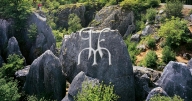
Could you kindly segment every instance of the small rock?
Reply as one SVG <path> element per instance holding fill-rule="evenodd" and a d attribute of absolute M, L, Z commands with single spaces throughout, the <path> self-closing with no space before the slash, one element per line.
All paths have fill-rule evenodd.
<path fill-rule="evenodd" d="M 146 101 L 150 101 L 151 98 L 156 95 L 160 94 L 160 96 L 168 96 L 166 92 L 160 87 L 155 87 L 157 88 L 152 89 L 149 93 L 147 97 Z"/>
<path fill-rule="evenodd" d="M 135 34 L 131 36 L 131 41 L 134 42 L 139 42 L 140 40 L 140 34 Z"/>
<path fill-rule="evenodd" d="M 146 45 L 137 45 L 139 46 L 135 47 L 143 52 L 147 51 L 146 50 Z"/>
<path fill-rule="evenodd" d="M 151 25 L 147 25 L 144 29 L 141 34 L 142 36 L 146 36 L 153 33 L 154 31 Z"/>
<path fill-rule="evenodd" d="M 164 10 L 160 10 L 159 13 L 159 14 L 163 14 L 164 12 Z"/>
<path fill-rule="evenodd" d="M 26 80 L 26 76 L 28 75 L 30 67 L 30 65 L 26 66 L 25 67 L 25 68 L 21 70 L 16 71 L 15 74 L 16 77 L 21 83 L 22 81 L 23 85 Z"/>

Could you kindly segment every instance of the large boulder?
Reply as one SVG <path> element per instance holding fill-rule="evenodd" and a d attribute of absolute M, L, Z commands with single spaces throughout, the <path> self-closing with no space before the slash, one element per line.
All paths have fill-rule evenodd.
<path fill-rule="evenodd" d="M 81 71 L 79 74 L 77 74 L 70 85 L 68 92 L 68 96 L 67 94 L 64 99 L 61 101 L 74 101 L 73 97 L 77 95 L 80 90 L 81 92 L 82 86 L 83 83 L 87 84 L 88 83 L 94 85 L 98 85 L 99 84 L 99 80 L 97 79 L 92 78 L 85 75 L 85 73 Z"/>
<path fill-rule="evenodd" d="M 90 31 L 82 31 L 82 32 L 80 37 L 80 32 L 77 32 L 72 34 L 67 38 L 63 41 L 60 53 L 60 57 L 59 57 L 62 63 L 63 67 L 63 71 L 66 73 L 68 82 L 69 81 L 70 83 L 78 73 L 82 71 L 88 76 L 99 79 L 100 81 L 104 81 L 105 84 L 109 84 L 111 82 L 114 86 L 115 91 L 120 97 L 120 101 L 133 101 L 135 100 L 134 95 L 135 95 L 134 86 L 134 81 L 132 64 L 130 58 L 130 57 L 127 51 L 127 48 L 121 36 L 118 31 L 114 30 L 107 30 L 106 28 L 104 32 L 104 29 L 101 35 L 101 31 L 93 31 L 93 29 L 90 36 Z M 87 41 L 81 37 L 85 38 L 89 38 Z M 93 51 L 95 51 L 94 55 L 93 56 Z M 88 46 L 90 50 L 89 52 L 88 50 Z M 99 36 L 100 34 L 100 38 L 98 38 Z"/>
<path fill-rule="evenodd" d="M 156 87 L 157 86 L 153 83 L 156 81 L 160 78 L 161 74 L 161 72 L 159 71 L 154 70 L 149 68 L 136 66 L 133 66 L 134 75 L 135 85 L 135 95 L 136 101 L 144 101 L 146 98 L 148 94 L 151 90 L 152 89 Z"/>
<path fill-rule="evenodd" d="M 23 54 L 26 59 L 28 64 L 31 64 L 31 62 L 47 50 L 51 50 L 54 54 L 55 53 L 55 49 L 56 41 L 54 36 L 50 27 L 46 22 L 46 18 L 41 14 L 37 13 L 32 13 L 28 19 L 27 20 L 27 27 L 24 31 L 22 36 L 23 40 L 23 45 L 21 46 L 21 50 Z M 28 30 L 30 29 L 30 25 L 32 25 L 32 24 L 36 26 L 37 30 L 37 32 L 35 36 L 34 35 L 34 39 L 29 37 L 30 34 Z"/>
<path fill-rule="evenodd" d="M 179 95 L 182 98 L 186 100 L 184 101 L 192 101 L 192 95 L 191 97 L 192 91 L 192 75 L 188 67 L 183 63 L 181 63 L 170 61 L 166 66 L 163 71 L 163 73 L 159 80 L 156 83 L 166 91 L 169 96 Z"/>
<path fill-rule="evenodd" d="M 15 37 L 11 37 L 8 42 L 7 51 L 7 58 L 9 55 L 16 54 L 17 55 L 22 56 L 22 54 L 19 47 L 18 43 Z"/>
<path fill-rule="evenodd" d="M 120 34 L 125 37 L 126 37 L 130 34 L 135 30 L 134 17 L 134 15 L 132 11 L 130 11 L 123 9 L 120 7 L 116 5 L 114 6 L 109 6 L 103 7 L 100 11 L 96 13 L 95 18 L 90 24 L 90 26 L 100 29 L 102 29 L 108 27 L 115 30 L 115 29 L 119 30 Z"/>
<path fill-rule="evenodd" d="M 166 92 L 160 87 L 155 87 L 157 88 L 152 89 L 149 93 L 147 97 L 146 101 L 150 101 L 151 98 L 159 94 L 161 96 L 168 96 Z"/>
<path fill-rule="evenodd" d="M 68 28 L 68 19 L 69 15 L 74 13 L 75 14 L 81 19 L 81 25 L 84 26 L 85 26 L 85 21 L 84 16 L 86 9 L 84 5 L 80 4 L 67 4 L 69 5 L 64 5 L 59 7 L 57 12 L 56 15 L 58 19 L 57 24 L 58 27 L 67 28 Z"/>
<path fill-rule="evenodd" d="M 62 71 L 62 67 L 59 58 L 58 58 L 49 50 L 46 51 L 46 52 L 41 55 L 41 56 L 34 60 L 30 67 L 29 72 L 26 78 L 26 83 L 25 81 L 24 89 L 26 93 L 32 95 L 32 94 L 36 94 L 38 95 L 43 94 L 50 95 L 51 99 L 55 99 L 59 101 L 65 96 L 66 90 L 66 82 L 65 77 Z"/>

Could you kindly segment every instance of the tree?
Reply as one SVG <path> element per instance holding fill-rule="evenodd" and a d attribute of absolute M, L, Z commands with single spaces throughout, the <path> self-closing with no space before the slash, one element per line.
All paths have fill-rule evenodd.
<path fill-rule="evenodd" d="M 69 27 L 68 28 L 68 33 L 74 32 L 81 29 L 82 28 L 81 23 L 81 21 L 79 17 L 75 14 L 70 14 L 68 18 L 69 19 L 68 22 Z"/>
<path fill-rule="evenodd" d="M 36 41 L 35 40 L 37 36 L 37 28 L 36 23 L 35 25 L 34 23 L 30 25 L 28 31 L 29 32 L 28 36 L 32 41 Z"/>
<path fill-rule="evenodd" d="M 182 12 L 181 12 L 183 8 L 183 3 L 179 0 L 169 0 L 171 1 L 167 1 L 165 6 L 165 10 L 166 14 L 170 19 L 172 16 L 179 17 L 182 15 Z"/>
<path fill-rule="evenodd" d="M 162 54 L 162 58 L 163 62 L 167 63 L 172 60 L 173 62 L 175 59 L 176 54 L 172 51 L 171 52 L 171 48 L 167 46 L 166 45 L 163 49 Z"/>
<path fill-rule="evenodd" d="M 149 51 L 146 55 L 143 62 L 143 65 L 150 68 L 155 68 L 157 66 L 157 62 L 156 62 L 158 58 L 155 52 L 156 51 Z"/>

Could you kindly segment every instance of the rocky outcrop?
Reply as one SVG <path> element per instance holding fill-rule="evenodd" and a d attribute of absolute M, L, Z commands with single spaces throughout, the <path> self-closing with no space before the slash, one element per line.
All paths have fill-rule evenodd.
<path fill-rule="evenodd" d="M 109 30 L 109 32 L 106 28 L 106 30 L 101 33 L 103 34 L 100 34 L 100 31 L 92 31 L 91 35 L 87 33 L 89 31 L 83 31 L 81 34 L 82 36 L 79 35 L 80 32 L 77 32 L 70 35 L 67 39 L 63 40 L 63 41 L 60 53 L 60 57 L 59 57 L 63 65 L 63 71 L 66 73 L 68 81 L 71 82 L 78 73 L 82 71 L 87 75 L 93 78 L 96 78 L 100 80 L 100 81 L 104 81 L 105 85 L 111 82 L 114 87 L 116 94 L 120 96 L 120 101 L 133 101 L 135 100 L 134 95 L 135 94 L 134 87 L 134 81 L 132 65 L 129 54 L 128 54 L 126 45 L 125 44 L 121 36 L 118 31 L 113 30 Z M 89 37 L 89 41 L 87 40 L 83 40 L 82 37 L 86 38 Z M 88 46 L 91 51 L 89 55 Z M 95 55 L 93 55 L 93 51 L 95 51 Z M 97 52 L 94 50 L 98 49 L 98 51 Z M 90 42 L 89 44 L 90 40 L 91 38 L 91 44 Z M 99 36 L 100 35 L 100 39 Z"/>
<path fill-rule="evenodd" d="M 3 58 L 0 56 L 0 66 L 1 68 L 4 62 Z"/>
<path fill-rule="evenodd" d="M 148 94 L 151 90 L 151 89 L 156 87 L 157 86 L 153 83 L 156 81 L 160 78 L 161 74 L 161 72 L 148 68 L 136 66 L 133 66 L 134 75 L 135 85 L 135 95 L 136 101 L 144 101 L 146 98 Z"/>
<path fill-rule="evenodd" d="M 170 61 L 166 66 L 163 71 L 163 73 L 159 80 L 156 83 L 166 91 L 169 96 L 179 95 L 182 99 L 185 99 L 185 101 L 192 101 L 192 95 L 191 97 L 192 91 L 192 75 L 189 69 L 185 64 L 176 62 Z"/>
<path fill-rule="evenodd" d="M 51 100 L 52 99 L 55 99 L 59 101 L 65 96 L 66 88 L 66 83 L 64 74 L 62 72 L 62 67 L 60 62 L 58 58 L 49 50 L 46 51 L 46 52 L 41 55 L 41 56 L 34 60 L 30 67 L 29 72 L 26 78 L 26 83 L 25 81 L 24 89 L 26 93 L 32 95 L 32 94 L 36 94 L 38 95 L 43 94 L 50 95 Z"/>
<path fill-rule="evenodd" d="M 21 52 L 17 41 L 15 37 L 11 37 L 8 42 L 7 51 L 7 57 L 10 55 L 15 54 L 23 57 Z"/>
<path fill-rule="evenodd" d="M 21 70 L 16 71 L 15 74 L 16 78 L 23 84 L 24 84 L 26 80 L 26 76 L 28 75 L 30 67 L 30 65 L 26 66 L 25 67 L 25 68 Z"/>
<path fill-rule="evenodd" d="M 168 96 L 166 92 L 160 87 L 155 87 L 157 88 L 152 89 L 149 93 L 147 97 L 146 101 L 150 101 L 150 99 L 156 95 L 160 94 L 158 95 L 163 96 Z"/>
<path fill-rule="evenodd" d="M 153 33 L 154 31 L 153 27 L 151 25 L 147 25 L 143 30 L 141 34 L 142 36 L 146 36 Z"/>
<path fill-rule="evenodd" d="M 8 40 L 8 35 L 7 37 L 9 23 L 5 20 L 4 19 L 0 19 L 0 55 L 2 55 L 5 50 L 4 49 L 6 48 L 6 44 Z"/>
<path fill-rule="evenodd" d="M 86 9 L 84 5 L 80 4 L 68 4 L 70 5 L 66 5 L 60 6 L 57 12 L 56 16 L 58 17 L 57 26 L 60 27 L 64 28 L 68 28 L 68 19 L 69 15 L 74 13 L 75 14 L 81 19 L 81 22 L 82 26 L 85 26 L 85 21 L 84 16 Z"/>
<path fill-rule="evenodd" d="M 131 41 L 134 42 L 139 42 L 140 41 L 140 37 L 141 35 L 137 33 L 137 34 L 132 35 L 131 37 Z"/>
<path fill-rule="evenodd" d="M 98 85 L 99 84 L 99 80 L 97 79 L 96 79 L 86 76 L 84 72 L 80 72 L 80 73 L 75 76 L 77 77 L 75 77 L 70 85 L 68 92 L 68 96 L 67 94 L 64 99 L 61 101 L 74 101 L 73 97 L 77 95 L 80 90 L 81 92 L 82 86 L 83 83 L 87 84 L 84 82 L 88 82 L 90 84 L 94 85 Z"/>
<path fill-rule="evenodd" d="M 44 20 L 41 19 L 41 15 L 38 15 L 38 13 L 32 13 L 32 14 L 27 21 L 27 30 L 26 28 L 22 36 L 23 38 L 23 45 L 21 46 L 21 50 L 23 54 L 26 59 L 28 64 L 31 64 L 31 62 L 47 50 L 51 50 L 54 54 L 55 53 L 55 49 L 56 41 L 51 29 Z M 29 38 L 30 33 L 28 31 L 30 27 L 28 26 L 32 25 L 33 23 L 37 28 L 37 34 L 33 37 L 35 38 Z"/>
<path fill-rule="evenodd" d="M 134 17 L 134 15 L 132 11 L 128 11 L 116 5 L 115 6 L 111 6 L 103 7 L 97 14 L 96 12 L 95 18 L 90 24 L 90 26 L 100 29 L 102 29 L 108 27 L 115 30 L 115 29 L 119 30 L 120 34 L 125 37 L 126 37 L 130 34 L 135 30 Z"/>

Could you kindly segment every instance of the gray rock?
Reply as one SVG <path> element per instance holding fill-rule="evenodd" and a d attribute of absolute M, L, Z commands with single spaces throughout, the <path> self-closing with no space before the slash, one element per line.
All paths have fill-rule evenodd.
<path fill-rule="evenodd" d="M 77 95 L 80 90 L 81 92 L 83 82 L 88 82 L 86 83 L 85 84 L 89 83 L 87 84 L 98 85 L 99 85 L 99 80 L 97 79 L 92 78 L 85 75 L 85 73 L 81 71 L 80 73 L 76 75 L 76 76 L 73 80 L 70 86 L 68 91 L 68 95 L 66 95 L 64 99 L 61 101 L 74 101 L 73 97 Z"/>
<path fill-rule="evenodd" d="M 26 80 L 26 76 L 28 75 L 30 67 L 30 65 L 27 66 L 25 66 L 25 68 L 21 70 L 16 71 L 15 74 L 16 78 L 21 82 L 22 82 L 23 85 Z"/>
<path fill-rule="evenodd" d="M 1 68 L 4 62 L 3 58 L 0 56 L 0 66 Z"/>
<path fill-rule="evenodd" d="M 162 14 L 164 13 L 164 10 L 158 10 L 160 11 L 157 13 Z"/>
<path fill-rule="evenodd" d="M 191 55 L 188 53 L 184 53 L 183 56 L 183 58 L 188 60 L 191 59 Z"/>
<path fill-rule="evenodd" d="M 192 91 L 192 76 L 191 72 L 184 63 L 181 63 L 170 61 L 165 68 L 162 75 L 158 81 L 156 83 L 166 91 L 169 96 L 179 95 L 182 98 L 186 100 L 184 101 L 192 101 L 192 95 L 191 97 Z"/>
<path fill-rule="evenodd" d="M 28 64 L 31 64 L 31 62 L 47 50 L 51 50 L 54 54 L 55 53 L 55 49 L 56 41 L 51 29 L 46 22 L 47 21 L 42 20 L 38 15 L 38 13 L 32 13 L 32 15 L 30 15 L 30 16 L 27 20 L 27 30 L 26 28 L 23 34 L 23 39 L 24 43 L 22 44 L 24 44 L 21 49 L 22 52 L 27 61 Z M 31 24 L 35 24 L 37 27 L 37 37 L 36 35 L 35 40 L 30 39 L 29 37 L 29 33 L 28 31 L 29 27 Z"/>
<path fill-rule="evenodd" d="M 190 67 L 188 68 L 192 69 L 192 57 L 188 62 L 187 67 Z"/>
<path fill-rule="evenodd" d="M 130 34 L 135 30 L 134 17 L 134 13 L 132 11 L 128 11 L 116 5 L 112 5 L 114 6 L 109 6 L 103 7 L 100 11 L 96 13 L 95 18 L 90 24 L 89 26 L 96 27 L 94 28 L 101 29 L 106 28 L 106 27 L 116 30 L 116 29 L 119 30 L 120 34 L 124 37 L 126 37 Z"/>
<path fill-rule="evenodd" d="M 27 94 L 31 94 L 29 95 L 35 94 L 39 95 L 45 93 L 43 94 L 50 95 L 51 100 L 52 99 L 55 99 L 59 101 L 65 96 L 66 90 L 66 80 L 64 75 L 62 72 L 62 67 L 60 62 L 58 58 L 49 50 L 46 51 L 46 52 L 41 55 L 41 56 L 34 60 L 30 67 L 29 72 L 26 78 L 26 83 L 25 81 L 24 89 L 26 93 Z"/>
<path fill-rule="evenodd" d="M 74 13 L 75 14 L 81 19 L 81 22 L 82 26 L 85 26 L 85 21 L 84 16 L 86 9 L 84 5 L 78 4 L 70 4 L 68 5 L 63 5 L 66 7 L 61 7 L 59 8 L 57 13 L 56 16 L 58 17 L 57 26 L 60 27 L 64 28 L 68 28 L 68 17 L 69 15 Z"/>
<path fill-rule="evenodd" d="M 5 47 L 6 49 L 6 44 L 8 40 L 8 35 L 7 37 L 9 23 L 5 20 L 4 19 L 0 19 L 0 55 L 3 54 Z"/>
<path fill-rule="evenodd" d="M 11 55 L 15 54 L 23 57 L 21 52 L 20 49 L 20 48 L 17 41 L 15 37 L 11 37 L 8 42 L 7 51 L 7 58 L 10 54 Z"/>
<path fill-rule="evenodd" d="M 157 81 L 160 77 L 161 76 L 161 72 L 148 68 L 136 66 L 133 66 L 134 75 L 135 85 L 135 95 L 136 101 L 141 101 L 145 100 L 147 96 L 151 89 L 156 87 L 156 86 L 153 82 Z"/>
<path fill-rule="evenodd" d="M 144 52 L 145 50 L 146 52 L 146 45 L 142 44 L 143 45 L 138 45 L 136 48 Z"/>
<path fill-rule="evenodd" d="M 153 27 L 151 25 L 147 25 L 142 32 L 141 36 L 142 34 L 142 36 L 146 36 L 153 33 L 154 31 Z"/>
<path fill-rule="evenodd" d="M 72 82 L 73 78 L 80 72 L 83 71 L 87 75 L 93 78 L 96 78 L 100 80 L 100 81 L 104 81 L 105 85 L 111 82 L 117 95 L 119 95 L 121 101 L 133 101 L 135 100 L 134 95 L 135 94 L 134 89 L 134 79 L 133 74 L 132 65 L 129 54 L 128 54 L 126 45 L 125 44 L 121 36 L 118 31 L 111 30 L 109 31 L 104 31 L 101 35 L 99 40 L 104 39 L 106 40 L 104 42 L 104 40 L 100 42 L 101 47 L 108 49 L 111 54 L 111 62 L 112 64 L 110 66 L 109 60 L 109 56 L 108 52 L 103 49 L 102 51 L 103 55 L 102 59 L 98 53 L 97 52 L 96 59 L 97 65 L 93 65 L 93 63 L 94 57 L 92 53 L 89 59 L 88 58 L 88 51 L 83 51 L 80 58 L 80 63 L 78 66 L 78 56 L 81 51 L 85 48 L 89 47 L 89 41 L 82 40 L 78 32 L 72 34 L 65 40 L 67 41 L 63 41 L 60 53 L 60 57 L 59 57 L 63 65 L 63 70 L 66 74 L 69 82 Z M 98 37 L 100 33 L 99 31 L 93 31 L 92 36 L 92 40 L 91 46 L 92 44 L 93 49 L 96 49 L 98 44 Z M 82 32 L 83 37 L 88 37 L 88 33 L 86 32 Z"/>
<path fill-rule="evenodd" d="M 166 92 L 160 87 L 155 87 L 157 88 L 152 89 L 149 93 L 147 97 L 146 101 L 148 101 L 154 96 L 159 94 L 161 96 L 168 96 Z M 170 100 L 171 100 L 171 99 L 170 98 Z"/>
<path fill-rule="evenodd" d="M 140 40 L 140 34 L 135 34 L 131 36 L 131 41 L 134 42 L 139 42 Z"/>

